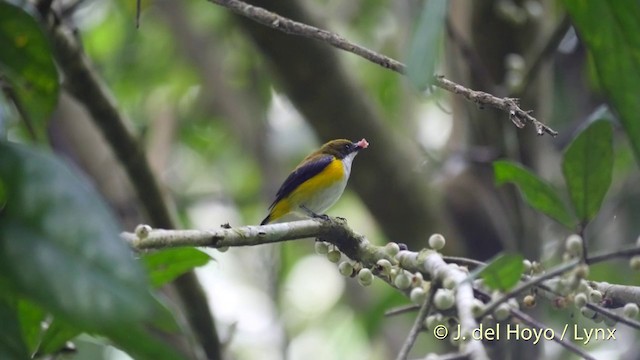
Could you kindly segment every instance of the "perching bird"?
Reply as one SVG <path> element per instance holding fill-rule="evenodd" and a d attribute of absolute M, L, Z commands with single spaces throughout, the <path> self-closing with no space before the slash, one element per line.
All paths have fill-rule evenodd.
<path fill-rule="evenodd" d="M 357 142 L 344 139 L 333 140 L 326 143 L 318 150 L 307 156 L 293 171 L 284 182 L 276 194 L 276 198 L 269 208 L 270 212 L 260 225 L 276 222 L 280 222 L 307 217 L 315 217 L 320 216 L 337 201 L 344 191 L 350 174 L 352 162 L 358 151 L 368 147 L 368 143 L 364 138 Z"/>

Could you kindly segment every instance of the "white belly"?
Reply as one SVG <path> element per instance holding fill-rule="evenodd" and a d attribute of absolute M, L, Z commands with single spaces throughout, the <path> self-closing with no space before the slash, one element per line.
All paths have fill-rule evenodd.
<path fill-rule="evenodd" d="M 318 215 L 324 214 L 329 208 L 337 202 L 346 187 L 350 173 L 353 160 L 357 153 L 354 152 L 343 159 L 342 164 L 344 168 L 344 173 L 345 175 L 342 180 L 336 182 L 327 188 L 317 191 L 315 195 L 312 197 L 299 204 L 300 209 L 296 212 L 303 217 L 308 217 L 309 214 L 301 208 L 303 206 L 307 209 Z"/>

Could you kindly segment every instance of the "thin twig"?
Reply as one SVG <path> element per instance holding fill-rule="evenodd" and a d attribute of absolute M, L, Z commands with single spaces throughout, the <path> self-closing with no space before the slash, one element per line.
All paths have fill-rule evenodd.
<path fill-rule="evenodd" d="M 246 17 L 268 27 L 293 35 L 300 36 L 325 42 L 339 49 L 350 52 L 381 66 L 405 75 L 406 65 L 398 61 L 351 42 L 339 35 L 326 30 L 315 27 L 286 18 L 263 8 L 251 5 L 239 0 L 208 0 L 211 2 L 227 8 L 235 13 Z M 510 98 L 500 98 L 485 92 L 472 90 L 446 79 L 442 76 L 433 76 L 433 82 L 434 86 L 463 96 L 468 100 L 479 104 L 496 108 L 508 113 L 510 119 L 517 127 L 522 128 L 528 123 L 533 124 L 538 135 L 548 134 L 555 136 L 559 133 L 538 121 L 527 111 L 521 109 L 516 99 Z"/>
<path fill-rule="evenodd" d="M 424 321 L 428 315 L 430 311 L 437 286 L 431 286 L 428 295 L 425 300 L 420 309 L 412 327 L 405 341 L 396 358 L 396 360 L 406 360 L 408 356 L 410 351 L 414 344 L 419 334 L 424 327 Z"/>
<path fill-rule="evenodd" d="M 522 283 L 510 291 L 504 294 L 498 299 L 493 301 L 486 306 L 484 310 L 477 318 L 481 318 L 492 312 L 501 304 L 514 297 L 533 286 L 534 286 L 546 280 L 561 274 L 572 269 L 579 264 L 579 260 L 572 260 L 572 261 L 562 264 L 548 272 L 542 275 L 534 277 L 527 281 Z"/>
<path fill-rule="evenodd" d="M 591 303 L 586 303 L 586 307 L 591 309 L 608 317 L 619 322 L 629 326 L 635 329 L 640 330 L 640 322 L 637 321 L 624 316 L 621 316 L 610 310 L 598 305 Z"/>
<path fill-rule="evenodd" d="M 590 355 L 580 348 L 574 344 L 570 342 L 563 339 L 559 338 L 555 335 L 555 331 L 550 333 L 553 335 L 551 340 L 571 351 L 584 358 L 584 359 L 595 360 L 595 358 Z M 518 319 L 524 323 L 532 327 L 543 330 L 550 328 L 542 323 L 529 316 L 523 312 L 515 309 L 511 309 L 510 313 L 514 317 Z"/>
<path fill-rule="evenodd" d="M 400 306 L 400 307 L 393 308 L 389 310 L 385 311 L 384 315 L 385 317 L 389 317 L 403 314 L 411 312 L 413 312 L 420 309 L 420 306 L 415 305 L 411 304 L 413 305 Z"/>
<path fill-rule="evenodd" d="M 586 261 L 587 264 L 593 264 L 616 258 L 627 258 L 631 257 L 635 255 L 640 255 L 640 247 L 636 246 L 628 248 L 606 253 L 595 255 L 587 258 Z"/>

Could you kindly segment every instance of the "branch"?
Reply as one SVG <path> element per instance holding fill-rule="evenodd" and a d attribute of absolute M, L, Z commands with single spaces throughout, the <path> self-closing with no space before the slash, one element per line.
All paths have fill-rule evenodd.
<path fill-rule="evenodd" d="M 432 250 L 423 250 L 419 252 L 404 250 L 399 252 L 394 259 L 382 247 L 373 245 L 363 236 L 354 232 L 346 223 L 344 219 L 327 217 L 327 219 L 314 219 L 259 226 L 248 226 L 233 228 L 225 226 L 219 229 L 202 231 L 192 230 L 173 230 L 149 229 L 139 226 L 136 233 L 122 233 L 121 237 L 136 249 L 156 249 L 166 247 L 193 246 L 224 247 L 245 246 L 278 242 L 310 237 L 314 237 L 333 244 L 349 258 L 360 263 L 365 267 L 372 268 L 381 259 L 386 259 L 408 271 L 422 273 L 424 277 L 439 281 L 449 278 L 457 284 L 456 307 L 462 333 L 471 334 L 478 325 L 471 311 L 474 296 L 471 282 L 466 281 L 468 274 L 457 267 L 452 267 L 444 262 L 440 254 Z M 488 359 L 482 342 L 473 339 L 460 344 L 462 353 L 473 359 Z"/>
<path fill-rule="evenodd" d="M 420 331 L 424 328 L 424 321 L 428 315 L 430 311 L 433 301 L 434 296 L 437 288 L 434 284 L 431 284 L 428 295 L 425 300 L 420 309 L 412 327 L 406 340 L 398 354 L 395 360 L 406 360 L 408 356 L 410 351 L 414 344 Z"/>
<path fill-rule="evenodd" d="M 640 287 L 636 286 L 617 285 L 604 282 L 596 282 L 590 281 L 589 284 L 603 294 L 603 302 L 607 308 L 616 308 L 621 307 L 630 302 L 638 303 L 640 298 Z"/>
<path fill-rule="evenodd" d="M 381 66 L 401 74 L 405 74 L 406 65 L 398 61 L 351 42 L 332 32 L 292 20 L 269 11 L 263 8 L 251 5 L 239 0 L 208 0 L 229 9 L 235 13 L 248 18 L 266 26 L 289 34 L 322 41 L 342 50 L 352 53 Z M 520 108 L 516 99 L 508 98 L 500 98 L 484 92 L 472 90 L 446 79 L 442 76 L 434 76 L 433 85 L 453 93 L 462 95 L 468 100 L 479 104 L 496 108 L 508 113 L 510 119 L 518 128 L 522 128 L 528 123 L 534 124 L 538 135 L 549 134 L 556 137 L 557 132 L 539 121 L 530 115 L 531 111 L 525 111 Z"/>
<path fill-rule="evenodd" d="M 587 303 L 585 306 L 588 308 L 592 309 L 592 310 L 610 318 L 618 322 L 622 323 L 631 327 L 637 330 L 640 330 L 640 322 L 629 318 L 625 316 L 621 316 L 610 310 L 601 306 L 591 303 Z"/>
<path fill-rule="evenodd" d="M 550 271 L 540 276 L 533 277 L 527 281 L 520 284 L 510 291 L 504 294 L 498 299 L 493 301 L 487 305 L 482 313 L 478 317 L 479 319 L 492 312 L 502 303 L 514 297 L 533 286 L 541 283 L 544 281 L 554 277 L 572 269 L 580 263 L 579 260 L 574 260 L 567 263 L 562 264 Z"/>
<path fill-rule="evenodd" d="M 635 255 L 640 255 L 640 247 L 636 246 L 611 252 L 609 252 L 591 256 L 585 259 L 586 264 L 593 264 L 616 258 L 629 258 Z"/>
<path fill-rule="evenodd" d="M 573 343 L 557 337 L 553 331 L 551 336 L 553 336 L 551 340 L 555 342 L 585 359 L 592 360 L 596 359 L 581 349 Z M 532 327 L 542 330 L 549 329 L 549 327 L 542 323 L 529 316 L 523 312 L 515 309 L 510 310 L 511 315 L 518 319 L 524 323 Z"/>
<path fill-rule="evenodd" d="M 459 268 L 450 266 L 442 258 L 440 254 L 433 250 L 423 250 L 418 253 L 404 250 L 396 256 L 399 260 L 401 267 L 406 268 L 421 268 L 430 276 L 432 280 L 441 281 L 448 278 L 452 280 L 456 285 L 456 293 L 455 297 L 457 313 L 460 325 L 460 331 L 463 336 L 470 340 L 461 342 L 460 346 L 462 354 L 468 354 L 471 359 L 488 359 L 485 349 L 481 341 L 472 338 L 471 335 L 478 325 L 472 312 L 472 306 L 474 298 L 472 283 L 466 280 L 469 276 Z"/>

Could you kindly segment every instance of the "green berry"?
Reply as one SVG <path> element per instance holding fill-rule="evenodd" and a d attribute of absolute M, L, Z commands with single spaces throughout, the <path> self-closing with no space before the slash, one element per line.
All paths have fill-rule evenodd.
<path fill-rule="evenodd" d="M 448 289 L 450 290 L 455 288 L 457 284 L 452 278 L 448 277 L 444 279 L 442 284 L 444 288 Z"/>
<path fill-rule="evenodd" d="M 347 261 L 345 261 L 341 263 L 340 262 L 339 269 L 340 274 L 346 277 L 348 277 L 352 276 L 353 272 L 354 269 L 352 264 Z"/>
<path fill-rule="evenodd" d="M 582 254 L 583 245 L 583 241 L 582 237 L 576 234 L 570 234 L 566 241 L 565 247 L 566 249 L 570 254 L 578 256 Z"/>
<path fill-rule="evenodd" d="M 397 243 L 393 242 L 390 242 L 386 244 L 384 248 L 385 251 L 389 256 L 394 257 L 400 250 L 399 246 Z"/>
<path fill-rule="evenodd" d="M 423 277 L 421 273 L 419 272 L 412 274 L 411 279 L 411 286 L 414 287 L 421 287 L 423 283 Z"/>
<path fill-rule="evenodd" d="M 426 299 L 426 293 L 422 287 L 416 287 L 412 289 L 410 293 L 410 297 L 411 301 L 415 304 L 420 305 L 424 303 Z"/>
<path fill-rule="evenodd" d="M 494 311 L 494 316 L 497 321 L 503 321 L 509 318 L 511 308 L 510 307 L 507 303 L 501 303 Z"/>
<path fill-rule="evenodd" d="M 437 314 L 430 315 L 425 319 L 424 324 L 427 328 L 428 329 L 433 329 L 438 325 L 442 324 L 444 319 L 443 318 L 441 314 L 437 313 Z"/>
<path fill-rule="evenodd" d="M 381 275 L 388 275 L 390 274 L 391 266 L 392 266 L 389 260 L 385 259 L 381 259 L 377 261 L 376 265 L 378 266 Z"/>
<path fill-rule="evenodd" d="M 149 234 L 152 230 L 151 226 L 144 224 L 139 224 L 135 229 L 135 233 L 138 238 L 138 239 L 142 240 L 147 238 Z"/>
<path fill-rule="evenodd" d="M 623 309 L 623 312 L 625 316 L 630 318 L 634 318 L 638 315 L 639 309 L 638 305 L 635 303 L 626 303 Z"/>
<path fill-rule="evenodd" d="M 315 251 L 317 254 L 322 255 L 326 255 L 329 251 L 329 245 L 325 242 L 320 241 L 316 241 L 314 245 Z"/>
<path fill-rule="evenodd" d="M 589 294 L 589 298 L 590 302 L 592 302 L 598 304 L 602 301 L 603 297 L 602 293 L 600 291 L 596 290 L 592 290 Z"/>
<path fill-rule="evenodd" d="M 581 293 L 576 294 L 574 298 L 574 303 L 576 307 L 581 308 L 585 306 L 588 301 L 587 295 L 586 294 L 581 292 Z"/>
<path fill-rule="evenodd" d="M 429 246 L 433 249 L 435 250 L 439 250 L 443 248 L 445 246 L 446 242 L 444 237 L 440 234 L 435 234 L 431 235 L 428 241 Z"/>
<path fill-rule="evenodd" d="M 394 285 L 399 289 L 403 290 L 409 288 L 411 285 L 411 280 L 406 274 L 403 270 L 402 272 L 398 273 L 394 280 Z"/>
<path fill-rule="evenodd" d="M 330 262 L 337 263 L 341 258 L 341 254 L 339 250 L 334 249 L 334 250 L 329 251 L 327 254 L 327 258 Z"/>
<path fill-rule="evenodd" d="M 484 310 L 485 307 L 483 302 L 481 300 L 477 299 L 474 298 L 474 299 L 471 306 L 472 313 L 474 317 L 476 317 L 480 315 Z"/>
<path fill-rule="evenodd" d="M 630 266 L 632 269 L 637 271 L 640 270 L 640 256 L 633 256 L 630 260 Z"/>
<path fill-rule="evenodd" d="M 372 284 L 373 280 L 373 274 L 370 269 L 366 268 L 362 268 L 358 273 L 357 278 L 359 283 L 363 286 L 368 286 Z"/>
<path fill-rule="evenodd" d="M 455 299 L 452 291 L 447 289 L 441 289 L 443 288 L 437 290 L 434 296 L 434 304 L 437 309 L 442 310 L 446 310 L 450 308 L 454 305 Z"/>

